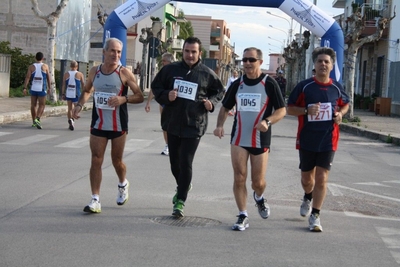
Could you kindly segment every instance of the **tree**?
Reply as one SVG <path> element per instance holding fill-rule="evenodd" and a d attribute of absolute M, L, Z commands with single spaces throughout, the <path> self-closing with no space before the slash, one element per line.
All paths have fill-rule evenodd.
<path fill-rule="evenodd" d="M 370 35 L 360 38 L 361 34 L 364 29 L 366 24 L 367 13 L 366 11 L 362 17 L 361 8 L 357 5 L 352 5 L 353 9 L 353 13 L 347 18 L 347 31 L 345 35 L 345 43 L 348 46 L 347 51 L 345 63 L 347 72 L 345 84 L 346 90 L 351 100 L 351 103 L 349 111 L 349 115 L 350 119 L 354 119 L 354 105 L 353 101 L 354 91 L 354 81 L 356 61 L 357 53 L 360 47 L 362 47 L 364 44 L 378 41 L 382 36 L 384 30 L 388 24 L 396 15 L 395 10 L 393 17 L 389 18 L 383 17 L 375 17 L 377 26 L 374 34 Z"/>
<path fill-rule="evenodd" d="M 38 0 L 31 0 L 32 5 L 32 9 L 35 15 L 36 16 L 42 19 L 46 22 L 48 28 L 47 35 L 48 44 L 47 45 L 48 53 L 47 53 L 49 57 L 46 61 L 49 66 L 51 86 L 50 99 L 53 102 L 57 102 L 57 96 L 55 83 L 54 72 L 54 58 L 55 46 L 56 28 L 57 22 L 63 10 L 66 6 L 69 0 L 61 0 L 55 11 L 45 16 L 40 10 L 38 6 Z"/>
<path fill-rule="evenodd" d="M 0 54 L 11 54 L 11 61 L 10 84 L 10 88 L 17 88 L 23 85 L 25 79 L 26 73 L 27 68 L 34 62 L 35 56 L 31 54 L 22 54 L 22 49 L 17 47 L 11 48 L 9 42 L 5 41 L 6 42 L 0 42 Z"/>
<path fill-rule="evenodd" d="M 296 85 L 300 81 L 305 79 L 305 73 L 306 51 L 310 45 L 310 31 L 304 31 L 302 40 L 299 43 L 297 40 L 293 40 L 290 45 L 284 48 L 283 58 L 285 58 L 286 66 L 286 75 L 287 83 L 286 87 L 292 90 Z"/>

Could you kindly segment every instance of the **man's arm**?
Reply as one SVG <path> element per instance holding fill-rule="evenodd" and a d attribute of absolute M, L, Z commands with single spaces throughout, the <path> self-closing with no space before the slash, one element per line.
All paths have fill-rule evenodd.
<path fill-rule="evenodd" d="M 86 103 L 90 96 L 92 90 L 93 82 L 94 77 L 97 69 L 97 67 L 92 67 L 92 69 L 90 71 L 86 82 L 81 95 L 73 111 L 73 115 L 74 119 L 78 119 L 80 118 L 79 114 L 82 109 L 83 109 L 83 105 Z"/>
<path fill-rule="evenodd" d="M 51 82 L 50 77 L 49 68 L 47 64 L 43 64 L 43 66 L 45 69 L 46 74 L 47 74 L 46 76 L 47 80 L 47 84 L 48 90 L 51 90 Z"/>
<path fill-rule="evenodd" d="M 225 122 L 228 115 L 229 109 L 227 109 L 223 106 L 221 106 L 220 110 L 218 115 L 216 128 L 213 132 L 215 136 L 219 137 L 221 139 L 224 135 L 224 131 L 223 127 L 224 123 Z"/>
<path fill-rule="evenodd" d="M 34 67 L 32 64 L 30 67 L 29 65 L 26 75 L 24 82 L 23 89 L 24 96 L 26 93 L 26 91 L 28 84 L 29 83 L 32 72 L 32 67 Z"/>
<path fill-rule="evenodd" d="M 66 80 L 68 79 L 69 75 L 69 74 L 67 71 L 65 74 L 64 72 L 62 83 L 62 94 L 63 98 L 64 98 L 66 90 Z"/>
<path fill-rule="evenodd" d="M 131 90 L 133 92 L 133 96 L 129 94 L 128 98 L 122 97 L 124 98 L 122 103 L 141 103 L 144 101 L 144 97 L 142 92 L 138 86 L 136 80 L 135 76 L 133 74 L 129 69 L 122 67 L 121 70 L 121 74 L 122 82 L 128 86 Z"/>

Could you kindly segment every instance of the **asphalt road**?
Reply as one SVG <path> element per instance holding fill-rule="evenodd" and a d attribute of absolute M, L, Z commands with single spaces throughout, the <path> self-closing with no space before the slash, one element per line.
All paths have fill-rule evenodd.
<path fill-rule="evenodd" d="M 102 214 L 84 214 L 81 209 L 90 201 L 89 173 L 90 153 L 88 145 L 90 110 L 76 123 L 76 131 L 69 131 L 66 117 L 49 117 L 42 120 L 43 130 L 32 129 L 30 121 L 2 125 L 0 129 L 0 159 L 1 163 L 0 190 L 0 266 L 251 266 L 341 266 L 400 266 L 400 147 L 343 133 L 330 176 L 328 193 L 321 215 L 322 233 L 309 233 L 307 220 L 299 216 L 302 193 L 299 179 L 298 154 L 294 148 L 297 123 L 295 118 L 287 117 L 273 127 L 273 137 L 268 170 L 266 196 L 271 207 L 271 216 L 266 220 L 261 219 L 254 204 L 251 190 L 248 196 L 250 228 L 243 232 L 231 231 L 230 227 L 236 220 L 237 210 L 232 192 L 232 169 L 230 161 L 229 136 L 219 139 L 213 136 L 217 113 L 211 115 L 207 133 L 202 139 L 194 161 L 193 188 L 186 203 L 184 220 L 175 220 L 170 217 L 175 185 L 169 170 L 168 157 L 160 155 L 164 143 L 159 125 L 158 105 L 153 101 L 151 113 L 145 113 L 144 104 L 130 105 L 130 128 L 124 159 L 127 165 L 130 184 L 130 200 L 125 206 L 116 206 L 117 179 L 110 160 L 110 147 L 108 147 L 103 167 L 103 181 L 101 194 Z M 225 124 L 225 132 L 229 133 L 232 121 L 231 116 Z M 252 187 L 248 179 L 248 191 Z"/>

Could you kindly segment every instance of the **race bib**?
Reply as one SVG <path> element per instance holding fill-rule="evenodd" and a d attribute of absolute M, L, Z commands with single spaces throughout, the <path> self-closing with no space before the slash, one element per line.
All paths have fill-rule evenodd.
<path fill-rule="evenodd" d="M 32 82 L 31 90 L 37 92 L 42 92 L 43 88 L 43 78 L 41 77 L 33 77 Z"/>
<path fill-rule="evenodd" d="M 240 111 L 256 112 L 260 112 L 261 108 L 261 94 L 253 93 L 240 93 L 236 95 L 238 99 L 237 104 L 237 110 Z"/>
<path fill-rule="evenodd" d="M 182 80 L 175 80 L 174 85 L 174 89 L 177 88 L 178 90 L 178 97 L 183 98 L 194 101 L 197 93 L 198 85 L 198 84 Z"/>
<path fill-rule="evenodd" d="M 110 110 L 114 110 L 116 108 L 108 106 L 108 99 L 113 96 L 117 96 L 116 95 L 115 93 L 97 92 L 96 92 L 94 93 L 94 97 L 95 103 L 97 108 L 102 109 Z"/>
<path fill-rule="evenodd" d="M 66 97 L 69 98 L 75 98 L 76 96 L 76 86 L 74 85 L 69 84 L 67 87 L 66 93 Z"/>
<path fill-rule="evenodd" d="M 332 120 L 332 106 L 330 102 L 326 103 L 321 103 L 320 106 L 320 110 L 318 114 L 316 115 L 308 115 L 308 120 L 309 122 L 328 121 Z M 310 106 L 314 104 L 311 104 L 307 106 Z"/>

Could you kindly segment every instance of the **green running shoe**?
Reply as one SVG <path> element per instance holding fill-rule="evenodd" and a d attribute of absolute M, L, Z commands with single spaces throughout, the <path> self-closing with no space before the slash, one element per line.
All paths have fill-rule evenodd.
<path fill-rule="evenodd" d="M 174 196 L 173 197 L 172 204 L 175 204 L 177 200 L 177 197 L 178 193 L 176 188 L 176 192 Z M 188 190 L 188 192 L 191 191 L 192 187 L 192 183 L 190 183 Z"/>
<path fill-rule="evenodd" d="M 183 201 L 179 199 L 178 199 L 174 205 L 173 210 L 172 216 L 177 217 L 175 218 L 179 218 L 184 217 L 183 207 L 185 206 L 184 201 Z"/>

